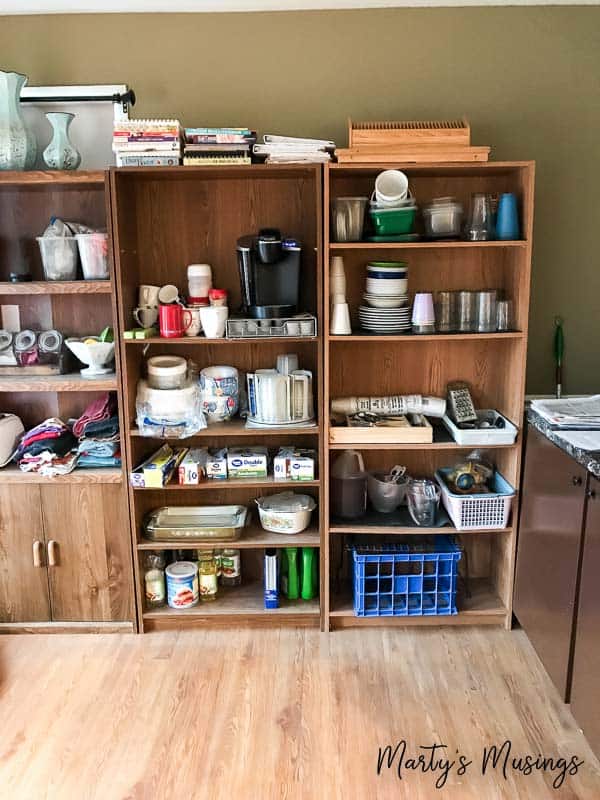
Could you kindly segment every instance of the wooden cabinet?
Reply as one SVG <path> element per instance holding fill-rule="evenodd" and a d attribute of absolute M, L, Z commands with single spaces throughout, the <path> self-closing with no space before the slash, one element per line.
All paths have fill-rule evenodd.
<path fill-rule="evenodd" d="M 47 571 L 45 567 L 45 547 L 39 490 L 38 486 L 1 486 L 0 491 L 0 621 L 9 623 L 25 621 L 37 622 L 50 620 L 50 603 Z"/>
<path fill-rule="evenodd" d="M 123 488 L 119 486 L 96 486 L 88 484 L 41 488 L 44 525 L 48 558 L 48 571 L 53 621 L 125 621 L 132 618 L 130 583 L 131 563 L 128 540 L 125 535 L 128 528 L 127 505 Z"/>
<path fill-rule="evenodd" d="M 530 427 L 527 442 L 517 560 L 514 611 L 550 676 L 564 699 L 568 702 L 573 638 L 575 620 L 579 564 L 587 479 L 587 471 L 559 448 L 534 429 Z"/>
<path fill-rule="evenodd" d="M 571 699 L 571 709 L 596 755 L 600 753 L 600 685 L 598 680 L 600 671 L 600 481 L 591 476 L 589 485 L 581 576 L 577 625 L 574 653 Z"/>
<path fill-rule="evenodd" d="M 128 541 L 125 534 L 128 524 L 125 491 L 121 485 L 63 484 L 54 486 L 5 486 L 0 489 L 0 621 L 6 623 L 55 622 L 120 622 L 133 619 L 131 599 L 131 561 Z"/>

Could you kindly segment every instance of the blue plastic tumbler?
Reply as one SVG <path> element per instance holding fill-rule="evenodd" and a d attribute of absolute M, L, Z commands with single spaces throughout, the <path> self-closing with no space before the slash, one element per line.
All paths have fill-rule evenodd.
<path fill-rule="evenodd" d="M 519 239 L 519 221 L 516 195 L 512 193 L 503 193 L 500 197 L 498 206 L 496 222 L 496 238 L 499 240 L 515 240 Z"/>

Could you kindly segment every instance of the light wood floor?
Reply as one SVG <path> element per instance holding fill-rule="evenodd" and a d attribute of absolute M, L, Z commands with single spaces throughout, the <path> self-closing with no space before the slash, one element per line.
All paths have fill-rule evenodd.
<path fill-rule="evenodd" d="M 559 700 L 523 633 L 498 630 L 361 630 L 322 635 L 312 630 L 248 630 L 234 632 L 223 630 L 108 636 L 6 636 L 0 638 L 0 797 L 21 800 L 134 800 L 221 800 L 328 800 L 374 800 L 391 798 L 472 800 L 567 798 L 600 799 L 600 769 L 568 711 Z M 463 778 L 452 773 L 442 791 L 434 789 L 435 775 L 409 772 L 400 781 L 395 770 L 376 775 L 378 747 L 405 739 L 411 756 L 419 745 L 446 744 L 451 758 L 457 749 L 474 762 Z M 548 775 L 480 774 L 482 748 L 511 738 L 515 755 L 579 756 L 586 764 L 556 792 Z"/>

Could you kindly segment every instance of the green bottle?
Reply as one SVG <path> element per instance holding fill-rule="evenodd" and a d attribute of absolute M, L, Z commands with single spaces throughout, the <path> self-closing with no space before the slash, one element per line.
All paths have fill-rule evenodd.
<path fill-rule="evenodd" d="M 297 557 L 298 548 L 294 547 L 287 547 L 284 551 L 285 555 L 282 566 L 282 590 L 288 600 L 296 600 L 300 597 L 299 590 L 299 579 Z"/>
<path fill-rule="evenodd" d="M 301 597 L 305 600 L 310 600 L 314 598 L 316 590 L 315 584 L 316 566 L 316 560 L 314 556 L 315 548 L 302 547 L 302 576 Z"/>

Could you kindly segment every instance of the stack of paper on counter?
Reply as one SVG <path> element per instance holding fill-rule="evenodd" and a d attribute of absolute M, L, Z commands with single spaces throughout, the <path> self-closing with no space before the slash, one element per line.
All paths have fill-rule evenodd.
<path fill-rule="evenodd" d="M 585 397 L 552 399 L 535 399 L 531 401 L 531 408 L 549 424 L 553 427 L 561 429 L 600 430 L 600 395 L 594 395 Z"/>
<path fill-rule="evenodd" d="M 265 159 L 267 163 L 325 163 L 331 161 L 333 152 L 335 148 L 335 142 L 327 140 L 291 137 L 267 134 L 263 138 L 263 143 L 254 145 L 254 154 Z"/>

